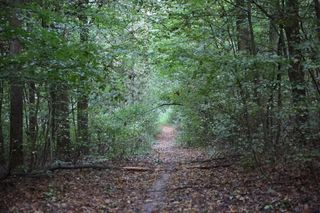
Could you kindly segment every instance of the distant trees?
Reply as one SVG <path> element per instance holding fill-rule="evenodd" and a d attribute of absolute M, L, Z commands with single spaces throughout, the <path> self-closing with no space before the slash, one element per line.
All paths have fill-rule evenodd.
<path fill-rule="evenodd" d="M 319 88 L 319 74 L 320 66 L 318 62 L 320 16 L 319 1 L 278 0 L 266 1 L 247 0 L 191 1 L 187 4 L 177 1 L 148 1 L 140 2 L 124 0 L 107 2 L 82 0 L 74 1 L 44 1 L 26 2 L 22 1 L 1 2 L 0 36 L 1 49 L 0 68 L 0 163 L 12 170 L 29 170 L 49 164 L 56 160 L 74 161 L 86 155 L 107 153 L 108 157 L 131 154 L 146 150 L 149 145 L 151 132 L 155 130 L 153 105 L 159 101 L 181 105 L 175 112 L 176 119 L 181 127 L 181 142 L 190 145 L 211 147 L 215 153 L 240 153 L 259 166 L 264 162 L 277 162 L 293 160 L 300 162 L 311 161 L 319 155 Z"/>
<path fill-rule="evenodd" d="M 320 68 L 314 55 L 318 51 L 319 43 L 316 38 L 320 35 L 316 30 L 319 26 L 318 17 L 319 1 L 282 1 L 276 0 L 268 1 L 240 0 L 226 1 L 222 0 L 214 2 L 200 1 L 191 1 L 187 4 L 169 3 L 157 14 L 164 14 L 157 27 L 165 33 L 167 28 L 172 29 L 170 37 L 157 42 L 159 51 L 157 57 L 161 61 L 168 64 L 163 72 L 176 82 L 180 82 L 180 97 L 167 97 L 167 99 L 182 103 L 183 107 L 176 110 L 177 119 L 181 121 L 182 133 L 181 142 L 186 144 L 213 147 L 211 151 L 223 154 L 230 152 L 235 153 L 241 153 L 257 165 L 267 162 L 273 162 L 294 161 L 298 162 L 313 161 L 319 153 L 319 146 L 313 142 L 320 140 L 317 131 L 319 127 L 319 106 L 318 85 L 314 72 Z M 172 49 L 166 48 L 171 45 Z"/>
<path fill-rule="evenodd" d="M 87 0 L 71 1 L 5 1 L 1 2 L 0 43 L 1 43 L 0 76 L 0 177 L 4 167 L 13 173 L 27 171 L 46 166 L 57 160 L 68 161 L 76 161 L 83 156 L 96 154 L 105 155 L 109 158 L 121 155 L 133 154 L 146 149 L 150 146 L 150 135 L 154 132 L 153 120 L 153 112 L 143 116 L 142 112 L 149 103 L 141 97 L 145 95 L 144 89 L 147 83 L 146 77 L 147 70 L 140 69 L 139 83 L 135 85 L 134 91 L 141 96 L 134 104 L 124 102 L 131 94 L 125 84 L 128 75 L 133 72 L 136 63 L 147 61 L 144 57 L 133 57 L 127 53 L 134 49 L 136 55 L 142 54 L 136 46 L 143 48 L 146 35 L 136 30 L 134 39 L 131 33 L 131 27 L 144 17 L 140 14 L 136 13 L 138 5 L 128 0 L 124 5 L 118 2 L 91 2 Z"/>

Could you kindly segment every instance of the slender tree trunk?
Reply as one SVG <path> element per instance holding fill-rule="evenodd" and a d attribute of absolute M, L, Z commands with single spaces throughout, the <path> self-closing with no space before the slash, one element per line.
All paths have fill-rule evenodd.
<path fill-rule="evenodd" d="M 250 42 L 249 45 L 250 54 L 254 56 L 257 54 L 257 50 L 256 48 L 254 32 L 253 28 L 252 17 L 252 6 L 250 1 L 248 1 L 247 4 L 247 9 L 248 13 L 247 11 L 248 26 L 250 34 L 249 35 Z"/>
<path fill-rule="evenodd" d="M 37 130 L 38 126 L 37 119 L 37 106 L 38 100 L 36 103 L 36 86 L 34 82 L 30 82 L 29 85 L 29 127 L 28 131 L 29 135 L 29 141 L 31 145 L 31 156 L 30 169 L 32 170 L 33 167 L 35 162 L 36 154 L 36 150 Z"/>
<path fill-rule="evenodd" d="M 295 113 L 295 137 L 299 142 L 304 143 L 304 133 L 308 118 L 308 113 L 306 103 L 306 95 L 305 76 L 302 65 L 302 56 L 301 52 L 297 46 L 301 43 L 300 34 L 300 27 L 299 8 L 299 4 L 298 0 L 288 0 L 286 6 L 287 19 L 284 27 L 288 43 L 288 47 L 290 62 L 291 67 L 289 68 L 288 73 L 289 79 L 291 83 L 292 91 L 292 97 L 293 105 Z"/>
<path fill-rule="evenodd" d="M 319 43 L 320 41 L 320 0 L 314 0 L 315 9 L 316 19 L 317 29 L 316 29 L 318 40 Z M 311 70 L 309 72 L 311 76 L 317 91 L 320 96 L 320 69 L 316 69 L 314 74 Z M 319 58 L 318 56 L 318 52 L 315 51 L 313 58 L 313 60 L 317 60 Z"/>
<path fill-rule="evenodd" d="M 54 136 L 55 128 L 53 127 L 54 125 L 54 121 L 53 117 L 55 113 L 54 112 L 55 106 L 54 108 L 55 98 L 55 92 L 52 90 L 54 89 L 52 85 L 50 85 L 48 89 L 48 113 L 48 117 L 46 123 L 45 128 L 43 128 L 44 136 L 44 140 L 45 142 L 43 148 L 41 160 L 40 162 L 43 167 L 47 162 L 47 161 L 51 161 L 53 157 L 52 154 L 52 145 L 54 142 Z"/>
<path fill-rule="evenodd" d="M 48 153 L 44 153 L 45 159 L 47 156 L 51 156 L 50 157 L 49 161 L 53 160 L 53 155 L 50 153 L 52 153 L 54 149 L 54 145 L 56 142 L 56 129 L 57 131 L 56 124 L 56 119 L 57 111 L 56 113 L 57 103 L 57 94 L 56 87 L 54 83 L 50 84 L 52 85 L 49 85 L 49 113 L 48 130 L 47 128 L 48 136 L 48 141 L 46 145 L 47 145 L 45 151 Z"/>
<path fill-rule="evenodd" d="M 88 129 L 88 96 L 84 95 L 80 95 L 82 96 L 78 99 L 77 106 L 77 117 L 78 141 L 81 145 L 82 149 L 81 152 L 84 154 L 88 154 L 88 145 L 87 143 L 89 142 Z"/>
<path fill-rule="evenodd" d="M 255 56 L 257 52 L 256 48 L 253 28 L 251 6 L 251 1 L 241 0 L 235 0 L 236 5 L 237 9 L 236 14 L 237 18 L 236 25 L 237 30 L 238 50 L 248 55 Z M 253 89 L 253 93 L 255 103 L 259 106 L 259 112 L 250 119 L 249 108 L 247 101 L 247 97 L 246 97 L 244 89 L 241 85 L 241 81 L 238 81 L 241 96 L 243 101 L 244 106 L 245 110 L 244 117 L 246 122 L 247 128 L 247 139 L 250 146 L 250 150 L 254 160 L 258 167 L 260 164 L 258 157 L 257 159 L 257 154 L 253 142 L 255 137 L 255 133 L 258 127 L 262 121 L 262 110 L 261 103 L 258 91 L 259 83 L 259 73 L 254 69 L 254 76 L 252 82 L 254 84 Z"/>
<path fill-rule="evenodd" d="M 4 96 L 3 98 L 3 92 L 4 86 L 3 81 L 0 81 L 0 166 L 5 166 L 6 162 L 5 161 L 5 156 L 4 139 L 3 135 L 2 120 L 2 108 Z"/>
<path fill-rule="evenodd" d="M 19 65 L 15 63 L 14 67 L 14 71 L 12 71 L 12 75 L 10 83 L 10 151 L 9 172 L 18 168 L 23 165 L 23 85 L 21 81 L 21 71 Z M 13 38 L 10 45 L 10 54 L 15 55 L 19 54 L 22 50 L 22 46 L 18 38 Z M 18 17 L 18 13 L 17 9 L 14 9 L 12 15 L 10 22 L 11 26 L 17 29 L 22 26 Z M 17 6 L 23 2 L 18 0 L 16 0 L 14 6 Z"/>
<path fill-rule="evenodd" d="M 248 1 L 247 4 L 247 15 L 249 34 L 249 43 L 248 50 L 251 56 L 256 56 L 257 52 L 255 41 L 254 31 L 253 27 L 252 18 L 252 6 L 250 1 Z M 254 100 L 255 102 L 258 106 L 260 110 L 255 119 L 259 126 L 261 122 L 264 124 L 263 119 L 263 117 L 266 117 L 263 114 L 263 110 L 260 98 L 260 95 L 258 91 L 259 85 L 260 84 L 259 81 L 260 76 L 258 71 L 256 70 L 254 70 L 254 77 L 253 82 L 254 86 L 253 91 L 254 89 Z"/>
<path fill-rule="evenodd" d="M 89 141 L 88 120 L 88 92 L 81 88 L 77 91 L 79 92 L 79 96 L 77 104 L 77 125 L 78 133 L 77 138 L 81 148 L 80 152 L 83 154 L 88 154 L 89 150 L 89 146 L 88 145 Z M 80 13 L 79 17 L 78 17 L 81 22 L 81 24 L 80 41 L 84 44 L 88 43 L 89 36 L 89 30 L 87 25 L 88 23 L 88 18 L 84 12 L 88 4 L 88 0 L 81 0 L 80 3 L 80 8 L 82 8 L 82 11 Z M 84 80 L 86 79 L 81 79 Z"/>
<path fill-rule="evenodd" d="M 279 116 L 281 112 L 283 107 L 282 100 L 282 64 L 278 63 L 277 83 L 277 110 L 276 112 Z M 278 148 L 280 147 L 279 144 L 281 140 L 282 124 L 282 119 L 280 118 L 276 118 L 277 122 L 276 126 L 276 130 L 275 141 L 273 147 L 275 151 L 275 162 L 280 156 L 279 150 Z M 279 27 L 279 37 L 278 41 L 277 54 L 280 56 L 286 56 L 284 33 L 283 27 L 281 24 Z"/>
<path fill-rule="evenodd" d="M 317 25 L 317 35 L 320 42 L 320 0 L 314 0 L 315 9 Z"/>
<path fill-rule="evenodd" d="M 64 82 L 55 83 L 49 84 L 49 118 L 47 134 L 47 140 L 44 149 L 44 160 L 47 161 L 46 156 L 48 153 L 50 157 L 49 161 L 51 161 L 53 157 L 53 152 L 56 151 L 56 157 L 60 160 L 70 160 L 70 151 L 71 145 L 70 132 L 69 109 L 69 91 L 68 85 Z M 42 27 L 47 28 L 49 27 L 45 20 L 42 20 Z M 55 10 L 59 10 L 56 7 Z"/>

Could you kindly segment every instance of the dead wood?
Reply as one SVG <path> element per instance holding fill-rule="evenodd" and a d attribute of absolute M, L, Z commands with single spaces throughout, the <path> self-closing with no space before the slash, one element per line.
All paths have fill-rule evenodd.
<path fill-rule="evenodd" d="M 212 158 L 201 160 L 193 160 L 185 163 L 204 163 L 218 161 L 229 161 L 233 160 L 238 159 L 243 155 L 237 154 L 233 155 L 231 155 L 222 157 Z"/>
<path fill-rule="evenodd" d="M 217 188 L 220 186 L 209 184 L 211 185 L 189 185 L 177 187 L 169 188 L 168 189 L 156 190 L 148 191 L 151 192 L 155 192 L 172 191 L 184 190 L 188 189 L 197 190 L 208 189 Z"/>
<path fill-rule="evenodd" d="M 48 168 L 47 170 L 52 171 L 52 172 L 58 170 L 67 170 L 84 169 L 102 169 L 117 170 L 134 171 L 138 171 L 142 172 L 147 171 L 153 171 L 153 169 L 145 167 L 128 167 L 130 166 L 125 167 L 121 167 L 104 165 L 93 165 L 89 164 L 91 165 L 60 165 Z"/>
<path fill-rule="evenodd" d="M 139 167 L 129 166 L 121 167 L 102 165 L 56 165 L 58 166 L 53 166 L 48 168 L 45 170 L 36 171 L 27 173 L 21 172 L 17 173 L 13 173 L 8 176 L 7 176 L 3 179 L 5 179 L 9 177 L 16 177 L 37 178 L 50 178 L 53 176 L 53 172 L 59 170 L 67 170 L 88 169 L 95 169 L 116 170 L 120 170 L 136 172 L 141 172 L 154 171 L 154 169 L 145 167 Z M 2 179 L 0 179 L 0 180 L 4 180 Z"/>
<path fill-rule="evenodd" d="M 144 171 L 154 171 L 154 169 L 143 167 L 124 167 L 121 169 L 129 171 L 139 171 L 143 172 Z"/>
<path fill-rule="evenodd" d="M 221 164 L 219 165 L 199 165 L 191 166 L 187 166 L 184 168 L 191 169 L 205 169 L 220 168 L 226 168 L 232 166 L 232 164 Z"/>

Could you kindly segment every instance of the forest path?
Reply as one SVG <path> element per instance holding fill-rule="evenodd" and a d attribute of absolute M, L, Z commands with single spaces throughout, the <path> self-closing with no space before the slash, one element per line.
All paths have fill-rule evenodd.
<path fill-rule="evenodd" d="M 0 212 L 91 212 L 159 213 L 176 212 L 270 212 L 297 212 L 301 213 L 307 201 L 311 203 L 319 203 L 316 187 L 312 184 L 305 182 L 305 178 L 293 179 L 275 175 L 269 180 L 264 179 L 255 171 L 250 172 L 237 164 L 240 159 L 236 155 L 222 158 L 210 158 L 204 150 L 182 148 L 174 144 L 177 131 L 171 126 L 163 126 L 156 143 L 151 154 L 130 159 L 101 162 L 101 165 L 112 166 L 119 169 L 107 169 L 92 168 L 65 170 L 56 170 L 50 178 L 46 177 L 29 178 L 11 177 L 0 184 Z M 120 168 L 136 168 L 130 170 Z"/>
<path fill-rule="evenodd" d="M 157 138 L 157 142 L 153 148 L 154 157 L 159 164 L 156 170 L 160 171 L 158 175 L 156 180 L 150 190 L 148 194 L 148 198 L 145 203 L 143 209 L 144 212 L 149 213 L 156 211 L 166 206 L 166 203 L 165 203 L 168 191 L 167 190 L 169 186 L 171 177 L 174 173 L 177 168 L 177 165 L 182 163 L 190 158 L 190 156 L 199 156 L 202 154 L 200 152 L 193 150 L 188 150 L 182 149 L 175 145 L 176 134 L 177 134 L 176 130 L 173 126 L 161 126 L 161 131 Z"/>
<path fill-rule="evenodd" d="M 163 170 L 159 175 L 159 176 L 151 188 L 149 193 L 148 198 L 145 203 L 143 208 L 144 212 L 149 213 L 153 212 L 156 208 L 164 205 L 163 203 L 165 195 L 165 191 L 167 186 L 167 183 L 175 167 L 175 163 L 171 161 L 172 152 L 173 150 L 176 133 L 175 128 L 168 126 L 161 127 L 161 132 L 158 137 L 157 142 L 154 146 L 154 154 L 158 155 L 158 162 L 164 162 L 169 161 Z"/>

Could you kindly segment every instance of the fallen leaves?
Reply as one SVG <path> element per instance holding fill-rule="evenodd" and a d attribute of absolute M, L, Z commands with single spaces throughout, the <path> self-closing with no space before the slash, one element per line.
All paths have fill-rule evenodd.
<path fill-rule="evenodd" d="M 68 170 L 56 170 L 51 177 L 31 178 L 12 177 L 1 183 L 0 200 L 0 212 L 164 212 L 293 212 L 306 213 L 320 211 L 320 202 L 319 189 L 309 177 L 302 172 L 295 176 L 293 172 L 281 176 L 270 168 L 268 178 L 263 177 L 256 171 L 247 171 L 237 164 L 238 160 L 233 157 L 227 158 L 211 159 L 199 150 L 178 148 L 172 144 L 174 133 L 170 128 L 165 128 L 165 135 L 159 137 L 159 143 L 155 146 L 156 154 L 150 157 L 104 163 L 120 168 L 115 170 L 87 168 Z"/>

